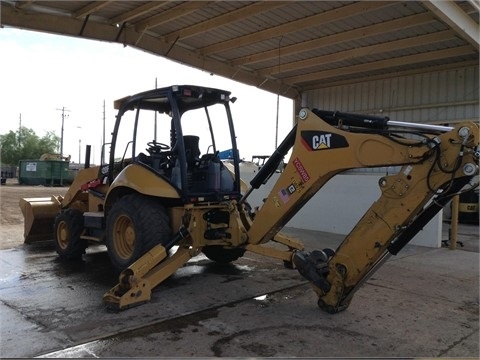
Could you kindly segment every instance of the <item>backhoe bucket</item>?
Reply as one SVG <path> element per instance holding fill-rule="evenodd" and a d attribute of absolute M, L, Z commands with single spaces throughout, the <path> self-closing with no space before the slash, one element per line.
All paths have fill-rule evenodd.
<path fill-rule="evenodd" d="M 24 242 L 28 244 L 40 241 L 53 239 L 53 231 L 54 221 L 61 208 L 62 196 L 51 196 L 50 198 L 46 197 L 42 198 L 21 198 L 19 204 L 24 217 Z"/>

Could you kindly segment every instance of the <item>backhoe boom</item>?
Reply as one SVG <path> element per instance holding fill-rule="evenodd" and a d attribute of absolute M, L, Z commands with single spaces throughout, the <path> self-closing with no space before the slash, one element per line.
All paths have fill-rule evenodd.
<path fill-rule="evenodd" d="M 388 130 L 388 121 L 363 128 L 360 116 L 345 116 L 346 120 L 329 118 L 331 125 L 321 120 L 310 110 L 301 110 L 290 162 L 278 180 L 262 208 L 257 213 L 248 233 L 250 243 L 262 243 L 267 241 L 333 176 L 348 169 L 387 166 L 402 166 L 398 173 L 382 177 L 379 181 L 381 196 L 368 210 L 333 254 L 326 254 L 322 251 L 307 252 L 303 251 L 295 252 L 293 262 L 301 274 L 311 281 L 319 297 L 319 306 L 329 312 L 337 312 L 346 308 L 355 290 L 385 257 L 387 252 L 395 254 L 431 219 L 452 196 L 460 191 L 478 172 L 478 125 L 471 123 L 460 124 L 453 128 L 423 126 L 424 131 L 400 130 Z M 410 138 L 397 136 L 409 131 Z M 432 199 L 433 203 L 427 206 Z"/>

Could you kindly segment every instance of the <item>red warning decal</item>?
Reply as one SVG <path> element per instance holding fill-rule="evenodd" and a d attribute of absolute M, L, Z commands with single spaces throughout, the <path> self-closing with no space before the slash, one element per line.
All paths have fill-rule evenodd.
<path fill-rule="evenodd" d="M 310 180 L 310 177 L 308 173 L 301 162 L 298 158 L 293 159 L 293 163 L 304 183 L 305 183 Z"/>

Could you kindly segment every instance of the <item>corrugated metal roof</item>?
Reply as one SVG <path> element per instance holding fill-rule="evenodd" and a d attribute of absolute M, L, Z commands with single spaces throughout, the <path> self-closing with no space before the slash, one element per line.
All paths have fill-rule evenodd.
<path fill-rule="evenodd" d="M 3 26 L 11 26 L 121 43 L 139 48 L 214 73 L 275 92 L 294 98 L 306 90 L 342 84 L 359 83 L 370 79 L 478 64 L 479 38 L 479 7 L 475 1 L 442 1 L 439 6 L 432 2 L 414 1 L 397 2 L 387 1 L 188 1 L 24 1 L 3 0 L 1 4 L 1 22 Z"/>

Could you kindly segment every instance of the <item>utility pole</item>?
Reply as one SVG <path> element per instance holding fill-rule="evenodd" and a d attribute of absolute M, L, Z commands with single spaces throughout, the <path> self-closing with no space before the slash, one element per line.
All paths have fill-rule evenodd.
<path fill-rule="evenodd" d="M 154 116 L 154 141 L 158 140 L 157 139 L 157 111 L 155 111 Z M 155 89 L 157 89 L 157 78 L 155 78 Z"/>
<path fill-rule="evenodd" d="M 62 111 L 62 117 L 61 134 L 61 141 L 60 156 L 64 157 L 63 156 L 63 143 L 64 125 L 64 121 L 65 117 L 67 117 L 70 115 L 65 115 L 65 112 L 69 112 L 71 111 L 64 108 L 66 107 L 62 107 L 61 109 L 56 108 L 58 109 L 55 110 Z"/>
<path fill-rule="evenodd" d="M 21 125 L 22 127 L 21 123 L 22 119 L 21 118 L 21 112 L 19 115 L 19 125 L 18 140 L 18 144 L 20 147 L 21 143 Z"/>
<path fill-rule="evenodd" d="M 104 164 L 105 164 L 105 127 L 105 99 L 103 102 L 103 136 L 101 150 L 102 148 L 102 156 L 101 163 Z"/>

